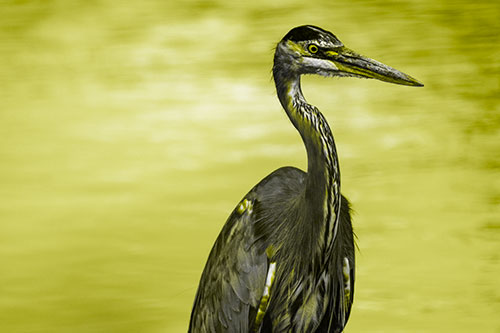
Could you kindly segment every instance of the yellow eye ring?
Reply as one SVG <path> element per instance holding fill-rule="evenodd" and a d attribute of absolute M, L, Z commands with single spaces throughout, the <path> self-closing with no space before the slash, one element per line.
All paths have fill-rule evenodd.
<path fill-rule="evenodd" d="M 313 53 L 313 54 L 318 52 L 318 47 L 316 45 L 312 44 L 311 43 L 308 47 L 309 52 Z"/>

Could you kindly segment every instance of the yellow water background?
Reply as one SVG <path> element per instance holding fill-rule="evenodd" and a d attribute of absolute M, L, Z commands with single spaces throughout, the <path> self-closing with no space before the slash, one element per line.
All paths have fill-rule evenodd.
<path fill-rule="evenodd" d="M 347 47 L 408 73 L 426 84 L 424 88 L 402 87 L 372 80 L 303 78 L 305 97 L 326 115 L 335 136 L 341 163 L 342 192 L 354 203 L 354 225 L 359 244 L 355 302 L 346 332 L 500 332 L 500 5 L 499 1 L 395 1 L 208 1 L 2 1 L 0 7 L 0 332 L 185 332 L 198 280 L 212 244 L 231 210 L 252 186 L 280 165 L 306 166 L 304 147 L 277 100 L 270 72 L 274 46 L 294 25 L 313 24 L 334 32 Z"/>

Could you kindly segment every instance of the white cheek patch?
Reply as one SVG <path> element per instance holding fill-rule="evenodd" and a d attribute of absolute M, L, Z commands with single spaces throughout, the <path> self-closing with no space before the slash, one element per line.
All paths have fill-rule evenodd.
<path fill-rule="evenodd" d="M 309 68 L 314 68 L 312 69 L 318 70 L 333 71 L 338 70 L 338 67 L 332 62 L 327 60 L 309 57 L 304 57 L 302 60 L 302 65 L 303 65 Z"/>

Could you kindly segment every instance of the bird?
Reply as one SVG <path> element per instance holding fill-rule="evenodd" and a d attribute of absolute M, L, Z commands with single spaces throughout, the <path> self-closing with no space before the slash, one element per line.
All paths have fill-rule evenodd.
<path fill-rule="evenodd" d="M 301 137 L 307 153 L 307 172 L 291 166 L 279 168 L 263 179 L 246 194 L 229 216 L 214 244 L 203 271 L 196 294 L 189 324 L 189 332 L 342 332 L 348 320 L 353 302 L 355 275 L 355 238 L 352 225 L 350 203 L 341 193 L 341 182 L 338 156 L 332 131 L 326 119 L 318 109 L 306 101 L 301 89 L 301 76 L 309 74 L 331 77 L 371 78 L 391 83 L 410 86 L 424 86 L 421 82 L 395 69 L 348 49 L 333 33 L 312 25 L 303 25 L 291 29 L 276 46 L 272 71 L 278 98 L 284 110 Z"/>

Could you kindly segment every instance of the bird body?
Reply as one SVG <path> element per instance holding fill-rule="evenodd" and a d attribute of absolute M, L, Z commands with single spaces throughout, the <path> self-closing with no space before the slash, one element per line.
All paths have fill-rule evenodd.
<path fill-rule="evenodd" d="M 348 285 L 354 285 L 354 244 L 348 202 L 343 198 L 340 219 L 339 238 L 343 242 L 335 242 L 335 250 L 345 253 L 340 263 L 330 262 L 322 265 L 318 262 L 327 260 L 314 242 L 318 237 L 309 231 L 309 213 L 302 208 L 305 197 L 304 186 L 307 180 L 306 173 L 294 167 L 283 167 L 270 174 L 250 191 L 232 213 L 222 230 L 209 257 L 209 261 L 213 261 L 213 265 L 207 266 L 202 276 L 206 284 L 203 289 L 199 289 L 195 307 L 206 311 L 197 311 L 197 315 L 192 317 L 193 332 L 250 332 L 256 329 L 254 324 L 265 287 L 267 273 L 271 264 L 276 262 L 275 282 L 271 287 L 273 299 L 287 298 L 296 304 L 292 308 L 290 304 L 279 302 L 270 302 L 265 312 L 277 314 L 273 325 L 270 318 L 262 320 L 262 332 L 271 331 L 277 332 L 286 331 L 311 332 L 313 328 L 318 326 L 328 306 L 332 308 L 344 306 L 343 318 L 328 318 L 328 324 L 347 319 L 352 298 L 348 295 L 347 303 L 329 304 L 330 294 L 342 295 L 345 282 L 343 272 L 343 258 L 348 258 L 350 265 Z M 290 237 L 282 237 L 283 230 L 290 230 Z M 310 262 L 298 260 L 303 257 L 311 258 Z M 332 316 L 342 311 L 329 311 Z M 193 327 L 205 327 L 197 331 Z M 294 320 L 299 326 L 292 325 Z M 340 269 L 331 270 L 332 266 Z M 342 282 L 335 286 L 336 281 Z"/>
<path fill-rule="evenodd" d="M 273 71 L 278 97 L 286 113 L 301 136 L 307 151 L 308 165 L 307 173 L 293 167 L 283 167 L 273 172 L 256 185 L 241 201 L 231 214 L 214 244 L 201 278 L 190 320 L 189 332 L 341 332 L 347 322 L 353 300 L 355 269 L 354 241 L 349 202 L 340 192 L 340 175 L 338 158 L 333 135 L 325 118 L 317 108 L 307 103 L 300 88 L 300 76 L 304 74 L 317 74 L 327 76 L 371 77 L 390 82 L 409 85 L 421 85 L 418 81 L 396 70 L 375 61 L 356 54 L 347 48 L 331 33 L 313 26 L 302 26 L 293 29 L 279 42 L 275 53 Z"/>

